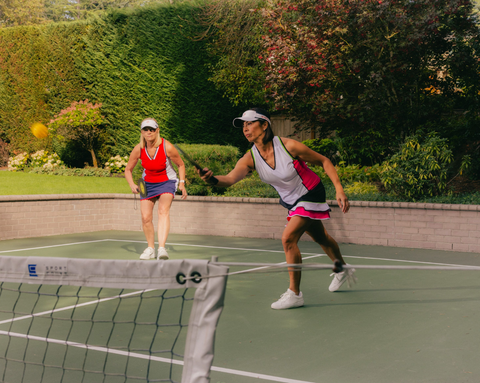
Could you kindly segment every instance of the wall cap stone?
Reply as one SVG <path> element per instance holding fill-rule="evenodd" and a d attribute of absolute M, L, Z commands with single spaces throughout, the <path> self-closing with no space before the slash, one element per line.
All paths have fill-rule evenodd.
<path fill-rule="evenodd" d="M 355 207 L 390 208 L 411 209 L 436 210 L 473 211 L 480 211 L 480 205 L 449 204 L 427 203 L 397 202 L 377 201 L 350 201 L 350 206 Z M 61 200 L 87 200 L 110 199 L 119 199 L 132 200 L 135 198 L 133 194 L 123 194 L 119 193 L 113 194 L 108 194 L 99 193 L 95 194 L 69 194 L 29 195 L 12 195 L 0 196 L 0 203 L 5 202 L 19 202 L 38 201 Z M 183 203 L 194 202 L 254 203 L 263 204 L 279 204 L 278 198 L 261 198 L 239 197 L 196 196 L 188 196 L 187 200 L 182 200 L 177 196 L 174 201 Z M 332 206 L 338 206 L 337 200 L 327 200 L 327 203 Z"/>

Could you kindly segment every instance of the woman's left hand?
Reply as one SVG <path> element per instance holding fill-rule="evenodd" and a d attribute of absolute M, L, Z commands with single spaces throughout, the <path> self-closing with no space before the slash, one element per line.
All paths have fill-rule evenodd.
<path fill-rule="evenodd" d="M 182 194 L 181 199 L 186 199 L 188 194 L 187 195 L 187 191 L 185 185 L 185 183 L 184 182 L 180 182 L 178 188 L 181 190 Z"/>
<path fill-rule="evenodd" d="M 349 203 L 348 198 L 344 192 L 343 191 L 337 191 L 336 194 L 336 199 L 340 208 L 341 208 L 343 213 L 347 213 L 348 212 L 350 207 Z"/>

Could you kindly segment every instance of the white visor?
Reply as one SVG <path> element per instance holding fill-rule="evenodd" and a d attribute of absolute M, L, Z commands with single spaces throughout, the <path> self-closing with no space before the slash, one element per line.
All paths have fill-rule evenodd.
<path fill-rule="evenodd" d="M 236 127 L 243 127 L 243 122 L 246 121 L 255 121 L 261 119 L 267 121 L 270 125 L 271 127 L 271 122 L 269 118 L 264 115 L 260 114 L 253 110 L 247 110 L 247 111 L 243 113 L 242 117 L 235 118 L 233 121 L 233 125 Z"/>
<path fill-rule="evenodd" d="M 151 119 L 145 119 L 141 124 L 141 129 L 143 129 L 147 127 L 154 128 L 154 129 L 158 129 L 158 125 L 155 120 Z"/>

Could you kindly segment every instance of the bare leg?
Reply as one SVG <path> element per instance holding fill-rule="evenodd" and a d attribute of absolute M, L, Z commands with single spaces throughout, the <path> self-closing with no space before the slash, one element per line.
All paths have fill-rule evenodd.
<path fill-rule="evenodd" d="M 303 234 L 311 224 L 311 220 L 310 219 L 294 215 L 288 223 L 282 235 L 282 242 L 286 257 L 287 264 L 302 264 L 302 259 L 300 251 L 298 247 L 298 242 Z M 290 285 L 289 289 L 298 295 L 300 293 L 301 269 L 289 269 Z"/>
<path fill-rule="evenodd" d="M 161 195 L 159 199 L 158 210 L 158 237 L 159 247 L 165 247 L 166 242 L 169 234 L 170 226 L 170 209 L 174 196 L 171 194 L 166 193 Z"/>
<path fill-rule="evenodd" d="M 346 264 L 342 256 L 338 245 L 334 238 L 329 235 L 324 226 L 322 222 L 318 220 L 312 220 L 310 226 L 306 232 L 314 241 L 320 245 L 329 258 L 333 261 L 339 260 L 342 264 Z"/>
<path fill-rule="evenodd" d="M 148 247 L 155 248 L 155 232 L 153 222 L 153 209 L 155 202 L 151 200 L 141 200 L 140 203 L 142 222 L 142 226 L 148 245 Z"/>

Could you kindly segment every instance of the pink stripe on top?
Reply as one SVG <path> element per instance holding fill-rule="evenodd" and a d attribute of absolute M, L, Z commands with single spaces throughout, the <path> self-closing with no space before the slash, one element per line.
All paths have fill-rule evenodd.
<path fill-rule="evenodd" d="M 294 160 L 293 163 L 295 169 L 302 180 L 304 186 L 309 190 L 313 189 L 320 183 L 320 179 L 317 174 L 307 167 L 304 161 L 298 160 Z"/>

